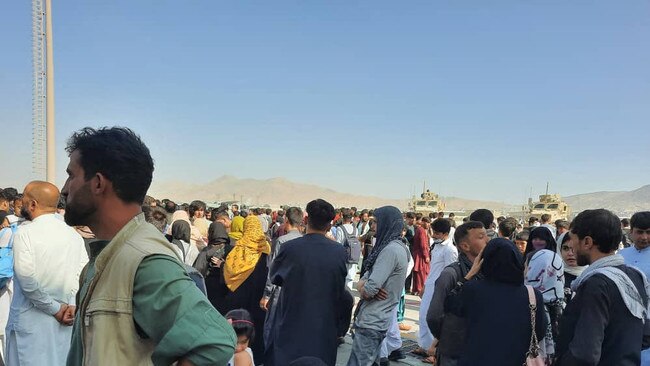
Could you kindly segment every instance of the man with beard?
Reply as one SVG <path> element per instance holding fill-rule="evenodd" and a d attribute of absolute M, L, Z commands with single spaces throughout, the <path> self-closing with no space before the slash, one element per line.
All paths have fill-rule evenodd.
<path fill-rule="evenodd" d="M 575 253 L 578 266 L 590 265 L 572 282 L 571 287 L 575 295 L 564 311 L 557 344 L 558 365 L 612 365 L 623 366 L 640 365 L 644 331 L 644 321 L 647 322 L 648 290 L 648 280 L 638 268 L 625 266 L 623 255 L 615 254 L 622 237 L 622 232 L 619 218 L 606 209 L 584 210 L 571 223 L 569 234 L 572 248 Z"/>
<path fill-rule="evenodd" d="M 154 167 L 149 150 L 136 134 L 128 128 L 106 127 L 101 129 L 85 128 L 73 134 L 66 146 L 70 159 L 67 169 L 68 178 L 61 193 L 66 200 L 65 222 L 71 225 L 87 225 L 99 239 L 91 244 L 91 256 L 82 278 L 67 365 L 133 365 L 137 364 L 220 365 L 226 364 L 233 354 L 236 340 L 233 329 L 213 307 L 187 274 L 171 245 L 154 226 L 146 222 L 141 206 L 152 179 Z"/>
<path fill-rule="evenodd" d="M 76 231 L 54 216 L 59 197 L 59 190 L 50 182 L 34 181 L 25 186 L 21 211 L 21 216 L 33 222 L 18 228 L 14 240 L 13 248 L 14 258 L 14 291 L 6 331 L 6 364 L 10 366 L 15 365 L 64 365 L 69 347 L 69 340 L 72 332 L 71 328 L 80 273 L 88 260 L 82 239 Z"/>

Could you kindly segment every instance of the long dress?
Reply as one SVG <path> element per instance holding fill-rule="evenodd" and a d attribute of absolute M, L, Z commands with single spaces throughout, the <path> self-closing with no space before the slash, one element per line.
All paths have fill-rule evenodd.
<path fill-rule="evenodd" d="M 277 312 L 267 345 L 265 366 L 286 366 L 296 359 L 305 356 L 317 357 L 330 366 L 335 366 L 337 350 L 337 339 L 344 323 L 349 322 L 352 305 L 351 297 L 345 288 L 346 266 L 347 254 L 342 246 L 320 234 L 309 234 L 285 243 L 274 260 L 270 273 L 272 283 L 283 287 L 277 305 Z"/>
<path fill-rule="evenodd" d="M 429 258 L 429 238 L 425 229 L 420 226 L 417 226 L 415 232 L 412 255 L 414 260 L 412 293 L 420 293 L 424 287 L 425 282 L 430 270 Z"/>
<path fill-rule="evenodd" d="M 253 352 L 256 365 L 264 364 L 264 341 L 263 337 L 264 331 L 264 324 L 266 313 L 260 308 L 259 303 L 263 296 L 268 273 L 267 262 L 267 254 L 261 254 L 254 270 L 244 282 L 233 292 L 225 288 L 226 293 L 221 309 L 217 309 L 225 316 L 228 311 L 236 309 L 245 309 L 250 313 L 255 327 L 255 337 L 250 347 Z"/>

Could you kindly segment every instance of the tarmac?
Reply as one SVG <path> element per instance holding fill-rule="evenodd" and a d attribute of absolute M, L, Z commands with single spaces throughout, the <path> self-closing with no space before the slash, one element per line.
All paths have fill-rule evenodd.
<path fill-rule="evenodd" d="M 409 331 L 402 331 L 401 334 L 403 343 L 402 348 L 407 358 L 399 361 L 390 361 L 390 365 L 413 365 L 424 366 L 429 364 L 422 362 L 423 358 L 410 352 L 417 348 L 417 340 L 419 328 L 419 319 L 420 297 L 406 294 L 405 318 L 403 323 L 412 327 Z M 352 337 L 348 334 L 345 338 L 345 343 L 339 346 L 337 356 L 336 366 L 345 366 L 349 358 L 352 347 Z M 359 301 L 358 293 L 354 290 L 355 302 Z"/>

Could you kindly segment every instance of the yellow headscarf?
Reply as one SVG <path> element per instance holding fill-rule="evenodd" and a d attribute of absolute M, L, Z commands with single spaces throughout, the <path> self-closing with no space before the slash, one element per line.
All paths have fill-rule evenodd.
<path fill-rule="evenodd" d="M 260 258 L 262 253 L 270 254 L 270 244 L 267 242 L 266 237 L 262 230 L 261 224 L 257 216 L 250 215 L 244 220 L 243 227 L 243 235 L 241 239 L 237 241 L 235 245 L 226 258 L 224 269 L 224 278 L 227 286 L 231 291 L 235 291 L 252 273 Z"/>
<path fill-rule="evenodd" d="M 242 238 L 244 229 L 244 223 L 245 219 L 240 216 L 236 216 L 232 219 L 230 231 L 228 235 L 233 239 L 235 240 L 239 240 Z"/>

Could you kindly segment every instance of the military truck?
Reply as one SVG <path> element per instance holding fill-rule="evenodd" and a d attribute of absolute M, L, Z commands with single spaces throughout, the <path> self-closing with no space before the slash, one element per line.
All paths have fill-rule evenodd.
<path fill-rule="evenodd" d="M 409 204 L 409 210 L 416 213 L 421 213 L 428 216 L 431 213 L 437 213 L 445 210 L 445 205 L 440 199 L 438 195 L 434 193 L 427 189 L 421 194 L 419 199 L 413 197 Z"/>
<path fill-rule="evenodd" d="M 571 216 L 571 210 L 569 205 L 565 202 L 564 202 L 559 194 L 545 194 L 539 196 L 539 201 L 532 202 L 532 198 L 529 198 L 528 205 L 525 209 L 526 213 L 525 218 L 526 222 L 531 217 L 541 218 L 542 214 L 547 214 L 551 215 L 551 223 L 559 219 L 570 220 Z"/>

